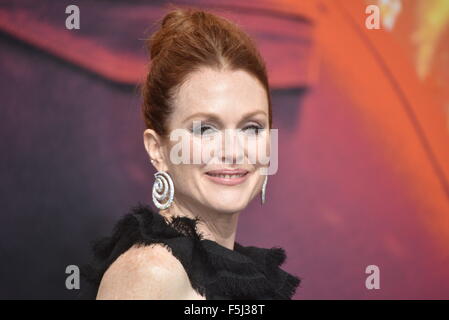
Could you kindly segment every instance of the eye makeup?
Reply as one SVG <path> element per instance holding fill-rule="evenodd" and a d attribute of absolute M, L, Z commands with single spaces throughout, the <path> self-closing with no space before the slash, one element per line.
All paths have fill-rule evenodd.
<path fill-rule="evenodd" d="M 217 127 L 213 124 L 206 121 L 194 121 L 192 125 L 189 130 L 189 131 L 195 135 L 200 136 L 208 135 L 218 131 Z M 265 128 L 264 126 L 256 122 L 253 122 L 243 127 L 240 131 L 247 133 L 250 135 L 259 135 Z"/>
<path fill-rule="evenodd" d="M 195 135 L 201 136 L 209 134 L 211 134 L 217 131 L 216 127 L 212 124 L 208 122 L 204 121 L 200 121 L 196 120 L 196 122 L 195 120 L 190 128 L 190 132 L 194 134 Z"/>
<path fill-rule="evenodd" d="M 262 131 L 265 129 L 264 126 L 263 126 L 258 123 L 251 123 L 243 128 L 242 131 L 251 135 L 259 135 L 261 131 Z"/>

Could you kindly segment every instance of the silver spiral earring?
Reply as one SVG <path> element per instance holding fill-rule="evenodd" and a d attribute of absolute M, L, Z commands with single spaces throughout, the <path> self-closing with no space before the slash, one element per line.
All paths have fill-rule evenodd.
<path fill-rule="evenodd" d="M 167 172 L 163 171 L 159 171 L 154 174 L 155 178 L 155 183 L 154 181 L 152 192 L 152 196 L 153 202 L 158 209 L 162 210 L 166 209 L 171 206 L 174 196 L 174 186 L 173 181 L 171 177 Z"/>
<path fill-rule="evenodd" d="M 266 193 L 266 188 L 268 177 L 268 175 L 266 175 L 265 178 L 262 188 L 261 199 L 261 204 L 263 205 L 265 203 Z"/>

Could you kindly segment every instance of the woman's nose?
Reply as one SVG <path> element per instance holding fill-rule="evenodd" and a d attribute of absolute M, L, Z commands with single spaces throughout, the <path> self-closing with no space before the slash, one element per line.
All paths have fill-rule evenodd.
<path fill-rule="evenodd" d="M 244 148 L 237 129 L 226 129 L 222 138 L 223 139 L 221 145 L 222 146 L 221 153 L 221 161 L 225 163 L 231 163 L 242 164 L 244 157 Z"/>

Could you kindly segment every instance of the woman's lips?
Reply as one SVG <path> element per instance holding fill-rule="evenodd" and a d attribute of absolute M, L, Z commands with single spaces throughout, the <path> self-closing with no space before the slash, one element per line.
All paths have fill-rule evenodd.
<path fill-rule="evenodd" d="M 232 185 L 237 185 L 242 183 L 247 179 L 249 171 L 247 170 L 240 169 L 230 170 L 225 169 L 223 170 L 213 170 L 206 172 L 206 176 L 212 181 L 219 184 L 227 185 L 234 186 Z"/>

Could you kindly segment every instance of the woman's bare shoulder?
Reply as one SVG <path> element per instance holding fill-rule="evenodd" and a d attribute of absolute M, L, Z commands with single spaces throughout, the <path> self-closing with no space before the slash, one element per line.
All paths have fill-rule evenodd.
<path fill-rule="evenodd" d="M 103 276 L 97 294 L 97 299 L 192 299 L 200 298 L 202 296 L 195 297 L 196 293 L 192 288 L 187 274 L 184 268 L 178 259 L 162 244 L 153 244 L 148 246 L 133 246 L 115 260 L 109 267 Z"/>

